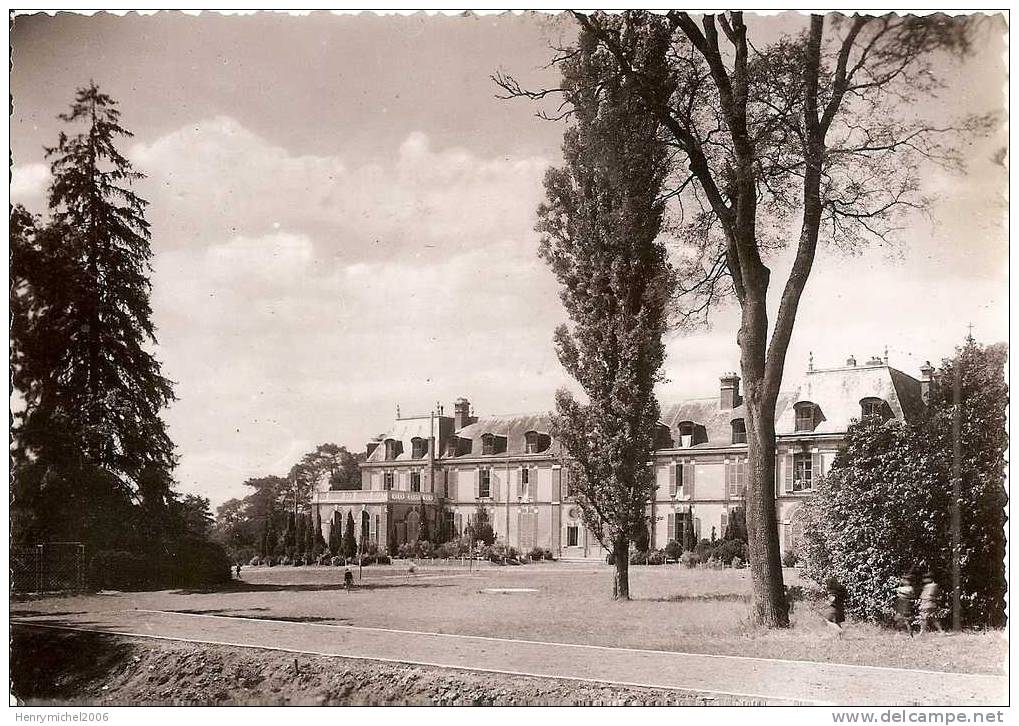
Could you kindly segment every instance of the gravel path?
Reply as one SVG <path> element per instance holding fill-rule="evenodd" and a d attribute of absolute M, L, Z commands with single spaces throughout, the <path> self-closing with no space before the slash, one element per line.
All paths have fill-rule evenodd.
<path fill-rule="evenodd" d="M 631 687 L 676 689 L 722 697 L 738 697 L 771 701 L 849 705 L 931 705 L 988 706 L 1008 703 L 1006 677 L 845 665 L 601 647 L 322 624 L 150 610 L 115 610 L 15 618 L 11 621 L 52 627 L 229 646 L 254 647 L 321 656 L 335 656 L 521 676 L 608 683 Z"/>

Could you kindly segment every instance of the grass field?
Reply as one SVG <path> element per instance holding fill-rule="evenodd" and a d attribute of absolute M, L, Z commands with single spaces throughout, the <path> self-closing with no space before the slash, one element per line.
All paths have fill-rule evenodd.
<path fill-rule="evenodd" d="M 835 640 L 817 613 L 819 604 L 809 599 L 795 603 L 790 630 L 772 631 L 757 629 L 748 624 L 749 571 L 745 570 L 688 570 L 675 565 L 631 568 L 631 602 L 614 602 L 611 598 L 612 569 L 605 565 L 553 563 L 497 568 L 486 563 L 470 573 L 458 565 L 418 565 L 412 574 L 405 562 L 366 568 L 362 585 L 348 592 L 342 586 L 343 568 L 315 567 L 245 568 L 241 582 L 214 592 L 172 591 L 104 594 L 66 598 L 48 598 L 11 604 L 13 613 L 138 608 L 282 620 L 649 649 L 978 673 L 1003 673 L 1008 648 L 1002 632 L 935 633 L 915 638 L 867 624 L 848 624 L 843 640 Z M 786 570 L 786 584 L 811 588 L 792 570 Z"/>

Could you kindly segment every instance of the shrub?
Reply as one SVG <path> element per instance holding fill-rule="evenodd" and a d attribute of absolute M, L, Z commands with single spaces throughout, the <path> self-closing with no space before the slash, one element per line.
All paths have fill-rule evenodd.
<path fill-rule="evenodd" d="M 231 562 L 225 549 L 217 543 L 195 537 L 182 540 L 165 561 L 163 582 L 178 587 L 207 587 L 231 581 Z"/>
<path fill-rule="evenodd" d="M 434 558 L 434 547 L 432 543 L 428 541 L 417 541 L 417 555 L 422 558 Z"/>
<path fill-rule="evenodd" d="M 614 552 L 609 552 L 606 556 L 606 563 L 609 565 L 614 565 L 615 563 L 615 556 Z"/>
<path fill-rule="evenodd" d="M 334 566 L 344 566 L 346 563 L 345 558 L 338 556 L 332 556 L 329 565 Z"/>
<path fill-rule="evenodd" d="M 259 566 L 262 562 L 260 558 L 256 555 L 257 556 L 252 557 L 248 564 L 250 565 L 248 566 Z"/>
<path fill-rule="evenodd" d="M 682 565 L 687 568 L 696 568 L 702 561 L 699 555 L 691 551 L 683 552 L 679 560 Z"/>
<path fill-rule="evenodd" d="M 787 549 L 782 556 L 782 563 L 784 567 L 791 568 L 795 566 L 799 560 L 797 553 L 791 549 Z"/>
<path fill-rule="evenodd" d="M 91 559 L 89 567 L 89 587 L 95 590 L 108 589 L 129 590 L 149 588 L 158 578 L 158 574 L 149 559 L 140 553 L 123 551 L 100 551 Z"/>
<path fill-rule="evenodd" d="M 646 565 L 648 562 L 648 556 L 646 552 L 642 552 L 638 550 L 636 550 L 630 554 L 629 561 L 630 565 Z"/>
<path fill-rule="evenodd" d="M 317 561 L 317 565 L 329 565 L 331 561 L 331 555 L 327 552 L 323 552 L 318 556 Z"/>
<path fill-rule="evenodd" d="M 391 565 L 391 559 L 388 555 L 384 554 L 378 554 L 376 557 L 376 563 L 380 565 Z"/>
<path fill-rule="evenodd" d="M 745 543 L 740 540 L 722 540 L 713 551 L 712 556 L 717 557 L 724 565 L 731 565 L 734 558 L 738 557 L 745 560 L 747 556 L 747 548 Z"/>
<path fill-rule="evenodd" d="M 666 561 L 666 557 L 663 550 L 651 550 L 647 556 L 647 565 L 664 565 Z"/>
<path fill-rule="evenodd" d="M 718 542 L 713 542 L 707 539 L 701 539 L 695 546 L 693 551 L 705 561 L 710 558 L 712 553 L 718 545 Z"/>
<path fill-rule="evenodd" d="M 541 561 L 544 557 L 544 551 L 539 547 L 533 547 L 528 554 L 529 558 L 534 561 Z"/>
<path fill-rule="evenodd" d="M 735 569 L 742 569 L 746 567 L 745 561 L 741 557 L 737 556 L 732 559 L 731 566 Z"/>
<path fill-rule="evenodd" d="M 671 560 L 679 560 L 683 551 L 682 546 L 677 540 L 670 540 L 666 545 L 664 549 L 664 553 L 667 558 Z"/>
<path fill-rule="evenodd" d="M 546 547 L 543 551 L 543 558 L 548 561 L 553 561 L 555 559 L 551 550 Z"/>
<path fill-rule="evenodd" d="M 715 556 L 713 554 L 708 560 L 706 564 L 709 568 L 714 569 L 721 569 L 724 567 L 722 560 Z"/>
<path fill-rule="evenodd" d="M 416 543 L 401 543 L 397 549 L 397 557 L 403 559 L 410 559 L 416 556 Z"/>

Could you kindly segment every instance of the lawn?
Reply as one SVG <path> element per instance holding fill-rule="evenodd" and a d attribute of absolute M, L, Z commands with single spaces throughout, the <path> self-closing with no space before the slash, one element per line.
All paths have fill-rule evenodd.
<path fill-rule="evenodd" d="M 808 599 L 796 603 L 789 630 L 769 631 L 751 627 L 748 621 L 749 571 L 686 569 L 676 565 L 631 568 L 631 602 L 616 602 L 611 599 L 612 569 L 606 565 L 551 563 L 499 568 L 485 563 L 471 572 L 458 564 L 417 566 L 411 574 L 406 562 L 393 565 L 365 567 L 363 583 L 349 592 L 342 587 L 343 568 L 315 567 L 245 568 L 241 582 L 215 592 L 173 591 L 105 594 L 14 603 L 13 612 L 140 608 L 235 616 L 622 647 L 982 673 L 1003 673 L 1008 648 L 1002 632 L 934 633 L 914 638 L 867 624 L 848 624 L 843 640 L 836 640 L 818 615 L 819 603 Z M 811 583 L 800 581 L 795 570 L 786 570 L 786 583 L 811 589 Z"/>

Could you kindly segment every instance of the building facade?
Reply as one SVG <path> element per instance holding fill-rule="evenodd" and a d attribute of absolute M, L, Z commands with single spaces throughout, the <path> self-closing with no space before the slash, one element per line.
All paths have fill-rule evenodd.
<path fill-rule="evenodd" d="M 362 491 L 316 491 L 312 503 L 322 523 L 324 537 L 350 513 L 361 523 L 357 534 L 384 549 L 421 538 L 423 526 L 429 539 L 459 537 L 482 509 L 498 540 L 525 552 L 534 547 L 548 548 L 559 558 L 599 558 L 605 555 L 595 537 L 582 526 L 580 509 L 571 491 L 567 461 L 550 435 L 548 414 L 475 416 L 467 399 L 456 400 L 452 417 L 440 407 L 425 416 L 398 416 L 387 433 L 369 442 L 362 470 Z M 717 395 L 662 404 L 660 445 L 653 457 L 657 487 L 648 507 L 651 547 L 662 548 L 669 540 L 687 541 L 724 536 L 731 510 L 742 507 L 746 480 L 746 434 L 739 376 L 733 373 L 721 376 Z M 851 421 L 866 416 L 911 420 L 921 413 L 933 368 L 923 367 L 920 381 L 888 365 L 887 358 L 876 357 L 859 366 L 852 357 L 841 367 L 815 370 L 812 365 L 795 387 L 780 395 L 776 410 L 777 452 L 775 490 L 782 552 L 794 549 L 802 530 L 800 507 L 813 490 L 814 482 L 827 471 Z"/>

